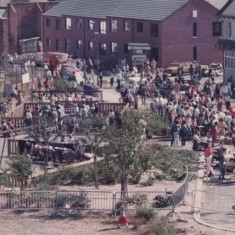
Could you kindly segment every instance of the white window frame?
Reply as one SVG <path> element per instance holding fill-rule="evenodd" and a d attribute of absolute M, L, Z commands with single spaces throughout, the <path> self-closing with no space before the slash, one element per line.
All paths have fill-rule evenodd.
<path fill-rule="evenodd" d="M 66 17 L 66 30 L 71 30 L 72 28 L 72 19 L 68 17 Z"/>
<path fill-rule="evenodd" d="M 112 19 L 111 22 L 111 32 L 117 32 L 117 20 Z"/>
<path fill-rule="evenodd" d="M 66 42 L 65 49 L 68 50 L 72 49 L 72 40 L 70 38 L 66 38 L 65 40 Z"/>
<path fill-rule="evenodd" d="M 106 34 L 106 21 L 100 21 L 100 33 L 102 34 Z"/>
<path fill-rule="evenodd" d="M 226 69 L 230 69 L 235 70 L 235 52 L 229 51 L 225 51 L 224 54 L 224 68 Z"/>
<path fill-rule="evenodd" d="M 118 46 L 117 42 L 111 42 L 111 54 L 117 54 L 117 50 Z"/>
<path fill-rule="evenodd" d="M 81 49 L 82 47 L 82 40 L 77 40 L 77 49 Z"/>

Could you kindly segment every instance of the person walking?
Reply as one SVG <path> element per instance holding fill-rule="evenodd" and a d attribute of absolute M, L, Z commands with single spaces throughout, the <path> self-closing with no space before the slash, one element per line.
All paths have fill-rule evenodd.
<path fill-rule="evenodd" d="M 211 168 L 211 163 L 213 155 L 213 152 L 211 143 L 208 143 L 207 147 L 205 148 L 204 153 L 206 164 L 206 171 L 205 175 L 206 179 L 206 182 L 208 182 L 208 178 L 210 174 L 214 175 L 214 172 L 212 166 Z"/>
<path fill-rule="evenodd" d="M 128 227 L 128 223 L 126 215 L 124 206 L 121 206 L 120 211 L 120 215 L 118 221 L 118 228 L 121 228 L 124 224 L 127 228 Z"/>
<path fill-rule="evenodd" d="M 114 81 L 114 77 L 112 73 L 110 80 L 110 85 L 112 89 L 113 87 Z"/>
<path fill-rule="evenodd" d="M 219 150 L 219 158 L 218 156 L 219 166 L 220 172 L 219 179 L 225 180 L 225 160 L 226 162 L 225 155 L 226 150 L 227 149 L 223 148 L 223 144 Z"/>
<path fill-rule="evenodd" d="M 180 129 L 180 135 L 182 146 L 185 146 L 187 132 L 186 123 L 184 120 L 182 123 L 182 125 Z"/>

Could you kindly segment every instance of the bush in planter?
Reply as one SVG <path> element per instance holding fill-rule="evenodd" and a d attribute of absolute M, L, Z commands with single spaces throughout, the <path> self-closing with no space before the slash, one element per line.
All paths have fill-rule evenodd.
<path fill-rule="evenodd" d="M 155 114 L 148 116 L 146 119 L 148 125 L 147 126 L 148 131 L 153 133 L 154 134 L 159 135 L 164 134 L 162 135 L 166 135 L 168 131 L 169 126 L 170 128 L 170 123 L 167 119 L 162 117 Z"/>
<path fill-rule="evenodd" d="M 143 207 L 139 207 L 136 212 L 136 216 L 137 218 L 142 219 L 146 222 L 147 221 L 149 221 L 155 218 L 155 213 L 153 209 L 151 208 Z"/>
<path fill-rule="evenodd" d="M 162 220 L 157 219 L 157 220 L 152 221 L 152 223 L 149 227 L 149 230 L 144 234 L 151 235 L 175 235 L 183 233 L 185 233 L 185 231 L 184 229 L 180 229 L 176 228 L 175 227 L 168 219 L 160 219 Z"/>

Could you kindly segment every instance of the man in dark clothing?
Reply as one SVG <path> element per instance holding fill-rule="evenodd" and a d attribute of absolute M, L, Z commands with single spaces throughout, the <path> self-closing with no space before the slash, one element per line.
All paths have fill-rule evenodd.
<path fill-rule="evenodd" d="M 180 135 L 182 146 L 185 146 L 186 139 L 187 133 L 187 129 L 185 120 L 184 122 L 183 120 L 182 125 L 180 129 L 180 134 L 179 132 Z"/>
<path fill-rule="evenodd" d="M 99 75 L 99 84 L 100 88 L 102 88 L 103 82 L 103 76 L 102 71 Z"/>
<path fill-rule="evenodd" d="M 219 154 L 218 158 L 219 164 L 220 174 L 219 179 L 225 180 L 225 165 L 224 163 L 226 159 L 225 160 L 225 155 L 226 149 L 221 146 L 221 148 L 219 150 Z"/>

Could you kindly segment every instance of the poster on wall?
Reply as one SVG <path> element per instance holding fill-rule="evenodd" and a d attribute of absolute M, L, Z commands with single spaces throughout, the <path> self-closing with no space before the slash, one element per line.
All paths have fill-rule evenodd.
<path fill-rule="evenodd" d="M 222 31 L 221 22 L 213 22 L 212 25 L 213 36 L 221 36 L 222 35 Z"/>
<path fill-rule="evenodd" d="M 30 79 L 29 73 L 25 73 L 27 74 L 23 74 L 22 77 L 22 84 L 24 84 L 29 83 Z"/>

